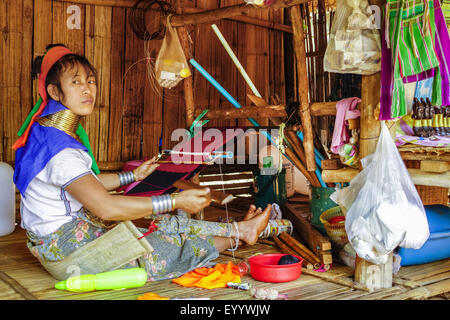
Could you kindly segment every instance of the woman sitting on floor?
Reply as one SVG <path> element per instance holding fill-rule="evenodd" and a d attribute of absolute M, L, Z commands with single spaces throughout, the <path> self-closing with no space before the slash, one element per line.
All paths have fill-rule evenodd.
<path fill-rule="evenodd" d="M 44 57 L 37 57 L 33 63 L 34 76 L 39 75 L 39 92 L 41 99 L 24 125 L 19 139 L 13 147 L 16 151 L 14 181 L 21 194 L 21 225 L 27 232 L 29 249 L 42 263 L 59 261 L 109 231 L 106 221 L 130 221 L 154 214 L 159 214 L 181 209 L 189 213 L 196 213 L 211 203 L 209 188 L 186 190 L 178 194 L 148 197 L 134 197 L 119 195 L 112 195 L 108 192 L 134 181 L 140 181 L 154 171 L 157 165 L 151 160 L 145 162 L 132 172 L 122 172 L 118 174 L 99 174 L 84 129 L 79 124 L 80 118 L 93 112 L 97 93 L 96 72 L 86 58 L 73 53 L 63 45 L 49 45 Z M 223 251 L 235 247 L 240 240 L 252 246 L 267 225 L 271 209 L 270 205 L 263 211 L 252 205 L 244 220 L 236 223 L 220 223 L 189 219 L 181 216 L 162 214 L 156 220 L 157 230 L 145 236 L 153 251 L 119 267 L 145 267 L 150 280 L 170 279 L 207 264 Z M 142 233 L 148 230 L 139 229 Z"/>

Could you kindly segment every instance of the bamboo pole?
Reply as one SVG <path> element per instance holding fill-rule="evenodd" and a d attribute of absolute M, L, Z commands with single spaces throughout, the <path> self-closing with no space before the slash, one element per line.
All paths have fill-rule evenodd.
<path fill-rule="evenodd" d="M 340 277 L 328 272 L 318 272 L 304 268 L 302 268 L 302 273 L 320 278 L 326 281 L 332 282 L 337 284 L 364 291 L 371 293 L 374 290 L 365 286 L 354 282 L 350 279 Z"/>
<path fill-rule="evenodd" d="M 313 130 L 311 120 L 308 86 L 308 76 L 306 66 L 306 55 L 303 30 L 303 20 L 300 14 L 299 6 L 292 6 L 290 10 L 291 21 L 293 29 L 294 48 L 296 59 L 297 73 L 299 81 L 298 86 L 298 94 L 300 102 L 300 108 L 299 112 L 303 127 L 304 143 L 303 143 L 306 155 L 306 166 L 309 171 L 316 171 L 316 164 L 314 154 Z"/>
<path fill-rule="evenodd" d="M 312 252 L 305 246 L 298 241 L 287 233 L 286 232 L 282 232 L 279 236 L 279 238 L 283 241 L 290 247 L 297 252 L 303 257 L 306 257 L 308 261 L 312 262 L 313 264 L 320 263 L 320 259 Z"/>
<path fill-rule="evenodd" d="M 217 25 L 213 24 L 211 27 L 217 36 L 219 40 L 222 44 L 224 48 L 229 55 L 235 65 L 247 84 L 250 88 L 253 93 L 258 97 L 262 98 L 261 94 L 259 92 L 256 87 L 253 83 L 246 71 L 236 56 L 224 37 L 217 26 Z"/>
<path fill-rule="evenodd" d="M 8 275 L 8 274 L 2 271 L 0 271 L 0 279 L 7 284 L 14 290 L 27 300 L 37 300 L 37 298 L 16 280 Z"/>
<path fill-rule="evenodd" d="M 277 236 L 273 236 L 272 238 L 276 244 L 281 250 L 284 253 L 292 255 L 299 255 L 299 254 L 280 240 Z M 313 268 L 313 263 L 312 263 L 302 256 L 300 255 L 303 258 L 303 262 L 302 265 L 307 268 Z"/>
<path fill-rule="evenodd" d="M 305 169 L 306 163 L 306 157 L 302 147 L 299 145 L 297 134 L 292 131 L 286 131 L 285 133 L 285 137 L 290 145 L 294 153 L 298 158 L 302 162 L 304 169 L 301 173 L 305 174 L 304 171 L 308 172 L 309 175 L 314 182 L 314 183 L 311 185 L 320 187 L 321 185 L 319 180 L 315 173 L 309 171 Z M 319 174 L 317 171 L 316 169 L 316 173 Z"/>
<path fill-rule="evenodd" d="M 277 236 L 274 236 L 272 237 L 277 246 L 281 249 L 283 253 L 294 255 L 298 255 L 297 254 L 294 250 L 290 248 L 280 240 Z"/>
<path fill-rule="evenodd" d="M 253 117 L 265 118 L 278 117 L 286 117 L 285 105 L 269 105 L 264 107 L 244 106 L 239 109 L 222 109 L 210 110 L 205 114 L 204 119 L 222 119 L 226 118 L 233 119 L 237 119 Z M 204 110 L 199 109 L 194 110 L 194 116 L 199 116 Z"/>
<path fill-rule="evenodd" d="M 416 288 L 400 294 L 386 298 L 384 300 L 395 300 L 418 299 L 426 299 L 430 297 L 446 293 L 450 291 L 450 279 L 445 280 L 422 287 Z"/>

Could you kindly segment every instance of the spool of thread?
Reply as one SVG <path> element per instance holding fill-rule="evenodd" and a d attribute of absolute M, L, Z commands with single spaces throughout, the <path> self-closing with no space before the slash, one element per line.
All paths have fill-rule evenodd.
<path fill-rule="evenodd" d="M 238 266 L 239 270 L 239 272 L 243 275 L 248 274 L 250 270 L 250 268 L 249 264 L 247 260 L 242 260 L 244 261 L 239 262 L 237 266 Z"/>
<path fill-rule="evenodd" d="M 259 238 L 264 239 L 265 239 L 269 238 L 273 236 L 277 236 L 284 232 L 291 234 L 293 230 L 293 226 L 290 220 L 284 219 L 271 219 L 273 220 L 269 220 L 268 224 L 264 230 L 260 235 Z"/>

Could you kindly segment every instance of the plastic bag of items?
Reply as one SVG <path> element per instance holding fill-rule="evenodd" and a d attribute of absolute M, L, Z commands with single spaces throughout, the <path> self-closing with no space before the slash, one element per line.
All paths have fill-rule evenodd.
<path fill-rule="evenodd" d="M 346 222 L 345 227 L 349 241 L 356 252 L 360 257 L 375 264 L 383 264 L 387 262 L 388 254 L 398 247 L 420 249 L 429 236 L 429 228 L 423 205 L 421 200 L 390 134 L 384 122 L 381 122 L 382 128 L 375 153 L 363 159 L 363 170 L 350 182 L 350 186 L 337 191 L 332 196 L 340 206 L 346 206 Z"/>
<path fill-rule="evenodd" d="M 165 88 L 172 88 L 178 84 L 182 79 L 190 76 L 191 74 L 184 52 L 175 29 L 170 25 L 170 14 L 167 19 L 166 30 L 166 34 L 162 42 L 161 48 L 155 62 L 155 73 L 158 83 Z"/>
<path fill-rule="evenodd" d="M 337 73 L 349 73 L 367 75 L 375 73 L 381 70 L 381 43 L 379 31 L 377 30 L 376 19 L 367 0 L 337 0 L 337 7 L 330 32 L 329 42 L 324 57 L 324 67 L 325 71 Z"/>

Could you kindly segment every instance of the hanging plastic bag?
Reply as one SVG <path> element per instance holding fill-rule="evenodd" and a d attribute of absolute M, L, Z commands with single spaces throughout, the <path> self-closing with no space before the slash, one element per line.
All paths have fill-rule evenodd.
<path fill-rule="evenodd" d="M 381 122 L 382 128 L 375 153 L 364 159 L 363 170 L 350 182 L 350 186 L 339 191 L 338 201 L 346 206 L 347 210 L 345 227 L 349 241 L 360 257 L 375 264 L 383 264 L 387 262 L 388 254 L 398 247 L 419 249 L 429 237 L 429 228 L 424 208 L 421 200 L 390 134 L 384 122 Z"/>
<path fill-rule="evenodd" d="M 367 0 L 337 0 L 336 11 L 331 28 L 329 41 L 324 58 L 324 67 L 325 71 L 337 73 L 350 73 L 366 75 L 372 74 L 381 70 L 381 44 L 380 35 L 372 15 L 372 11 Z"/>
<path fill-rule="evenodd" d="M 166 34 L 162 42 L 161 48 L 155 62 L 155 73 L 157 81 L 162 87 L 170 89 L 178 84 L 182 79 L 190 76 L 191 74 L 184 52 L 175 29 L 170 25 L 170 14 L 167 19 Z"/>

